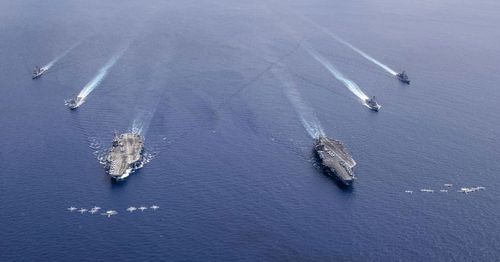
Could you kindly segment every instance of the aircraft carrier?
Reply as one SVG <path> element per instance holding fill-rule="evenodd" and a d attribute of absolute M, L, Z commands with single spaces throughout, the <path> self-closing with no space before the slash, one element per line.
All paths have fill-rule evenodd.
<path fill-rule="evenodd" d="M 137 169 L 142 167 L 144 141 L 144 137 L 136 133 L 128 133 L 118 134 L 116 133 L 113 140 L 112 146 L 109 150 L 106 156 L 106 171 L 111 177 L 117 180 L 121 180 L 129 176 L 129 174 Z"/>
<path fill-rule="evenodd" d="M 327 174 L 336 178 L 344 185 L 349 186 L 353 184 L 354 174 L 352 168 L 356 166 L 356 162 L 352 159 L 351 155 L 347 152 L 343 144 L 339 141 L 324 136 L 320 136 L 322 137 L 317 138 L 315 143 L 314 150 L 324 170 Z"/>

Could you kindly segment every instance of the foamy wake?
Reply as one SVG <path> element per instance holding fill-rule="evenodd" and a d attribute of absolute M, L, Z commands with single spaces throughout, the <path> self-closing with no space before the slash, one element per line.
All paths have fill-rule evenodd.
<path fill-rule="evenodd" d="M 134 119 L 132 123 L 132 129 L 131 127 L 132 132 L 139 134 L 144 137 L 149 128 L 150 123 L 153 116 L 153 112 L 144 110 L 141 110 Z"/>
<path fill-rule="evenodd" d="M 390 68 L 386 65 L 372 57 L 346 41 L 330 32 L 327 31 L 329 35 L 341 43 L 345 45 L 365 58 L 383 69 L 394 76 L 396 76 L 397 72 Z"/>
<path fill-rule="evenodd" d="M 122 47 L 118 52 L 114 54 L 106 64 L 102 67 L 94 78 L 85 85 L 78 95 L 78 96 L 83 98 L 84 99 L 98 86 L 107 75 L 109 71 L 121 57 L 128 47 L 128 45 Z"/>
<path fill-rule="evenodd" d="M 303 18 L 316 27 L 339 42 L 343 44 L 373 63 L 386 71 L 391 74 L 395 76 L 397 75 L 397 72 L 390 68 L 388 66 L 377 60 L 363 51 L 353 45 L 330 31 L 324 27 L 319 25 L 313 21 L 307 18 L 303 17 Z"/>
<path fill-rule="evenodd" d="M 283 83 L 286 89 L 285 90 L 286 95 L 293 106 L 295 110 L 299 116 L 301 120 L 302 124 L 311 137 L 315 139 L 321 137 L 319 136 L 324 136 L 324 132 L 320 122 L 315 115 L 313 110 L 303 101 L 301 96 L 299 92 L 296 87 L 296 84 L 280 69 L 274 69 L 273 72 L 276 77 Z"/>
<path fill-rule="evenodd" d="M 55 58 L 46 65 L 45 65 L 42 67 L 43 69 L 48 70 L 53 66 L 61 59 L 64 57 L 71 51 L 82 43 L 84 41 L 79 41 L 61 54 Z"/>
<path fill-rule="evenodd" d="M 347 78 L 338 70 L 327 60 L 323 57 L 316 51 L 312 48 L 306 45 L 305 44 L 305 48 L 310 55 L 317 61 L 326 69 L 338 80 L 344 84 L 350 91 L 360 99 L 364 101 L 369 98 L 368 97 L 355 82 Z"/>

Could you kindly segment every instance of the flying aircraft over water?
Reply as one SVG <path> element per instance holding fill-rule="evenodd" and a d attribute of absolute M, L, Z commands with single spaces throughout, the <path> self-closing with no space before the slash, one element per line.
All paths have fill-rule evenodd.
<path fill-rule="evenodd" d="M 106 215 L 108 218 L 112 216 L 113 215 L 119 214 L 118 213 L 118 212 L 114 210 L 109 210 L 107 211 L 105 212 L 107 213 L 101 213 L 101 215 Z"/>

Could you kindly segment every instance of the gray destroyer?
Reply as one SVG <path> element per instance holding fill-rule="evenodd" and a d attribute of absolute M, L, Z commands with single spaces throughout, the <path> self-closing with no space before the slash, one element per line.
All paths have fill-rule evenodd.
<path fill-rule="evenodd" d="M 71 99 L 65 100 L 65 105 L 69 107 L 72 111 L 73 110 L 81 106 L 85 101 L 83 97 L 78 96 L 76 97 Z"/>
<path fill-rule="evenodd" d="M 47 68 L 43 67 L 36 66 L 34 70 L 33 69 L 32 79 L 35 79 L 41 76 L 47 71 Z"/>
<path fill-rule="evenodd" d="M 144 137 L 136 133 L 124 133 L 122 134 L 115 134 L 112 145 L 105 158 L 106 164 L 106 171 L 111 177 L 117 180 L 121 180 L 129 176 L 130 173 L 142 167 L 143 163 Z"/>
<path fill-rule="evenodd" d="M 364 100 L 365 104 L 369 109 L 373 111 L 378 112 L 381 107 L 376 101 L 375 98 L 375 96 L 371 97 L 373 98 L 368 98 Z"/>
<path fill-rule="evenodd" d="M 401 71 L 403 72 L 399 73 L 396 75 L 397 79 L 404 83 L 409 85 L 410 83 L 409 77 L 408 76 L 405 71 Z"/>
<path fill-rule="evenodd" d="M 343 184 L 347 186 L 353 185 L 354 174 L 352 170 L 356 165 L 356 163 L 351 156 L 346 150 L 343 144 L 339 141 L 324 136 L 320 136 L 315 142 L 314 150 L 324 170 L 327 174 L 336 178 Z"/>

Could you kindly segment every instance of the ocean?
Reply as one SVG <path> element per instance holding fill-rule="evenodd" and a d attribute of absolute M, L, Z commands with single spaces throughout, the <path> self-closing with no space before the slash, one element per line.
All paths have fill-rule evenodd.
<path fill-rule="evenodd" d="M 496 261 L 500 256 L 500 191 L 500 142 L 500 92 L 498 88 L 500 61 L 500 2 L 492 0 L 395 1 L 258 0 L 254 1 L 112 1 L 63 1 L 0 1 L 0 115 L 0 261 Z M 113 182 L 98 159 L 110 148 L 114 133 L 135 131 L 144 135 L 148 162 L 124 181 Z M 321 171 L 312 149 L 318 133 L 342 141 L 357 163 L 353 187 L 347 189 Z M 85 93 L 85 103 L 73 112 L 64 105 L 64 100 Z M 373 112 L 363 105 L 363 97 L 375 96 L 381 111 Z M 70 206 L 88 209 L 96 205 L 103 208 L 96 214 L 67 211 Z M 31 80 L 32 69 L 36 66 L 51 66 L 41 78 Z M 400 83 L 390 71 L 409 73 L 411 85 Z M 468 194 L 457 192 L 462 187 L 486 187 Z M 146 206 L 148 210 L 127 212 L 128 206 Z M 114 209 L 119 213 L 109 218 L 99 213 Z M 419 191 L 430 188 L 433 193 Z"/>

